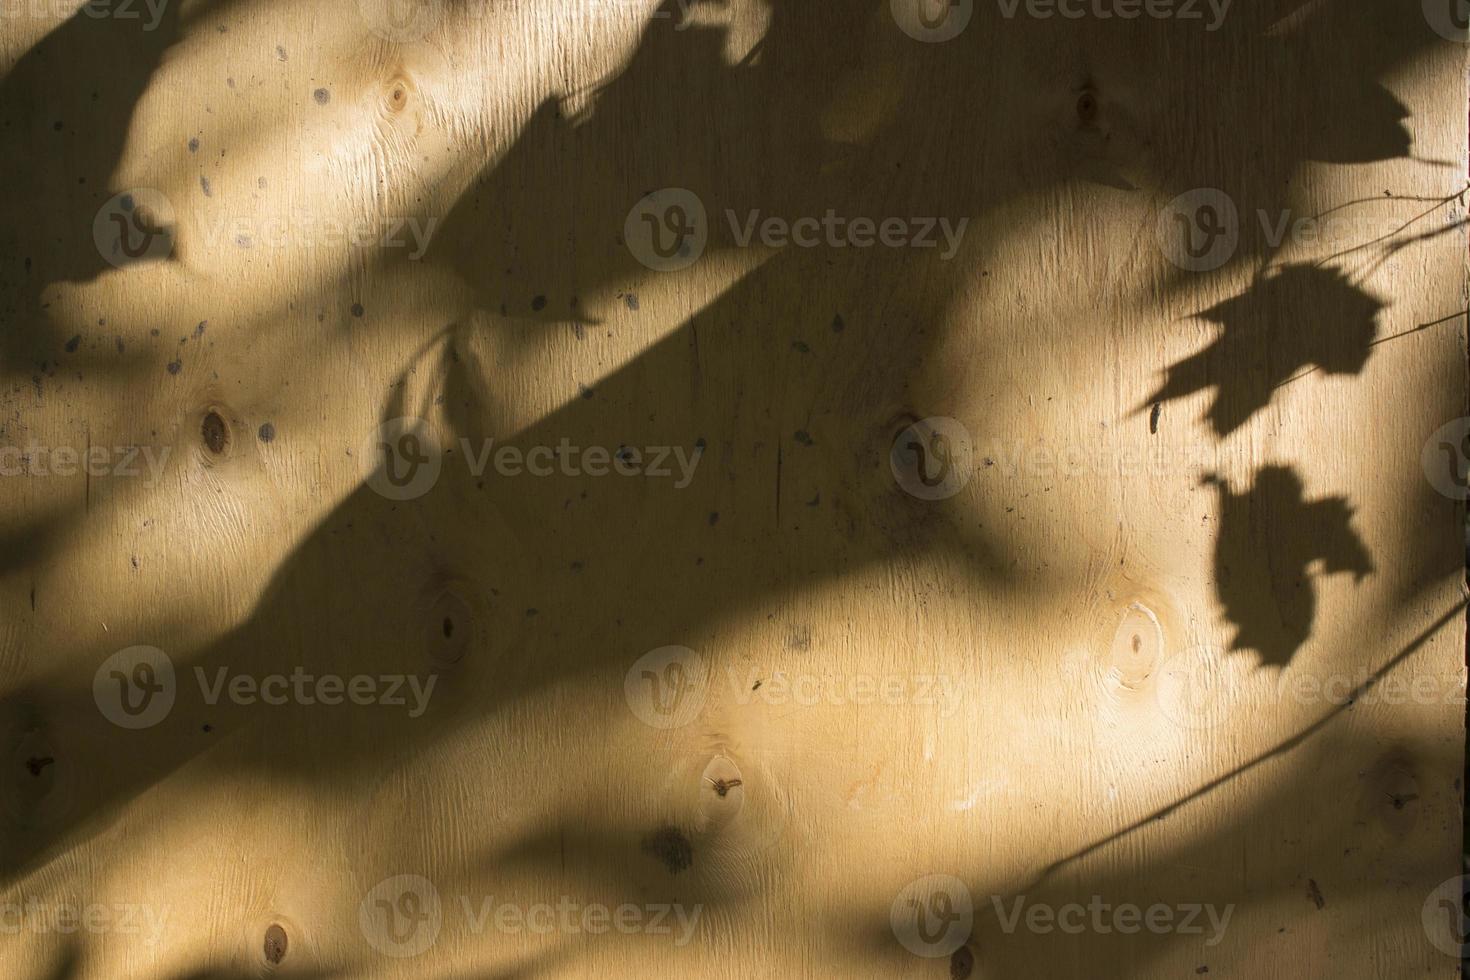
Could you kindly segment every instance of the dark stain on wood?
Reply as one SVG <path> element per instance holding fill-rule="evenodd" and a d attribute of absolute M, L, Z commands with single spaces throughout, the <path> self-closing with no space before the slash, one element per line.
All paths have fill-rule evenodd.
<path fill-rule="evenodd" d="M 973 953 L 968 946 L 961 946 L 951 954 L 949 965 L 949 975 L 952 980 L 969 980 L 974 970 L 975 958 Z"/>
<path fill-rule="evenodd" d="M 1076 112 L 1079 122 L 1084 126 L 1088 125 L 1096 119 L 1098 112 L 1098 104 L 1094 93 L 1089 89 L 1084 91 L 1080 94 L 1076 104 Z"/>
<path fill-rule="evenodd" d="M 670 874 L 677 874 L 691 867 L 693 862 L 693 848 L 689 838 L 679 829 L 671 825 L 665 825 L 644 838 L 641 845 L 643 852 L 659 860 Z"/>

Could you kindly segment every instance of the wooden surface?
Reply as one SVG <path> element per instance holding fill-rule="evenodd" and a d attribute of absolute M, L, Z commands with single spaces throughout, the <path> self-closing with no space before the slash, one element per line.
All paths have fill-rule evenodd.
<path fill-rule="evenodd" d="M 1222 21 L 1037 18 L 980 3 L 953 40 L 920 42 L 896 26 L 914 11 L 855 0 L 653 6 L 612 0 L 436 4 L 388 25 L 373 2 L 195 1 L 97 19 L 15 0 L 0 26 L 2 444 L 29 452 L 23 472 L 2 478 L 0 973 L 8 977 L 1249 977 L 1453 977 L 1434 889 L 1461 872 L 1464 657 L 1462 507 L 1420 465 L 1430 434 L 1465 414 L 1465 45 L 1436 34 L 1416 3 L 1240 1 Z M 726 214 L 969 220 L 952 257 L 943 248 L 740 245 Z M 292 674 L 433 678 L 428 706 L 205 703 L 195 676 Z M 691 477 L 474 474 L 462 448 L 673 447 L 700 456 Z M 707 247 L 683 269 L 649 269 L 623 239 L 631 208 L 662 187 L 690 190 L 706 210 Z M 111 656 L 139 644 L 165 652 L 176 671 L 174 707 L 151 728 L 113 725 L 93 688 Z M 1004 928 L 1017 900 L 1057 912 L 1069 903 L 1230 909 L 1225 931 Z M 377 427 L 405 416 L 446 452 L 432 490 L 396 501 L 373 489 Z M 913 494 L 904 430 L 953 418 L 971 441 L 969 481 L 943 500 Z M 1238 244 L 1209 269 L 1182 268 L 1171 202 L 1202 187 L 1237 208 Z M 663 928 L 497 927 L 484 908 L 678 907 Z M 115 266 L 103 255 L 125 190 L 168 230 L 160 254 Z M 135 475 L 36 472 L 34 448 L 140 447 Z M 948 924 L 930 874 L 961 884 L 975 911 L 915 954 L 912 899 Z M 82 930 L 47 927 L 45 909 L 101 908 Z M 1274 232 L 1328 211 L 1347 220 L 1323 234 Z"/>

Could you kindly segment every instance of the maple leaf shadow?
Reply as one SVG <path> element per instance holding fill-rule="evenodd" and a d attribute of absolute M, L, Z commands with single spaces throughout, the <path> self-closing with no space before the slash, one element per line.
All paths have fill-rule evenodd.
<path fill-rule="evenodd" d="M 1204 482 L 1215 487 L 1220 499 L 1220 520 L 1213 561 L 1217 593 L 1226 617 L 1238 628 L 1231 651 L 1255 650 L 1264 666 L 1285 667 L 1310 636 L 1316 612 L 1314 574 L 1327 575 L 1349 571 L 1359 582 L 1375 570 L 1369 551 L 1351 525 L 1353 511 L 1343 496 L 1306 500 L 1301 479 L 1290 467 L 1273 465 L 1260 468 L 1251 487 L 1238 495 L 1219 476 L 1207 475 Z"/>
<path fill-rule="evenodd" d="M 1302 99 L 1298 110 L 1304 126 L 1302 137 L 1303 158 L 1332 163 L 1365 163 L 1410 157 L 1412 137 L 1405 123 L 1412 113 L 1384 84 L 1371 74 L 1343 72 L 1337 75 L 1335 83 L 1310 93 Z M 1331 64 L 1340 64 L 1341 53 L 1324 54 L 1306 59 L 1314 67 L 1326 68 Z"/>
<path fill-rule="evenodd" d="M 1209 346 L 1169 367 L 1163 384 L 1143 401 L 1145 405 L 1182 398 L 1209 388 L 1218 389 L 1206 415 L 1216 433 L 1223 437 L 1239 429 L 1257 412 L 1269 404 L 1276 390 L 1304 368 L 1340 375 L 1361 373 L 1371 352 L 1384 303 L 1357 286 L 1338 270 L 1294 263 L 1257 279 L 1245 292 L 1195 315 L 1220 326 L 1220 334 Z"/>

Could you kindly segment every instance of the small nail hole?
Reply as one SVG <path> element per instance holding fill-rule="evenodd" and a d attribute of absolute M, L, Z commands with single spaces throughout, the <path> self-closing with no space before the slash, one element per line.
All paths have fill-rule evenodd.
<path fill-rule="evenodd" d="M 428 655 L 440 667 L 451 667 L 462 660 L 475 633 L 475 618 L 473 610 L 462 597 L 452 592 L 446 591 L 437 596 L 427 611 L 426 621 L 422 621 L 428 643 Z"/>
<path fill-rule="evenodd" d="M 1084 124 L 1092 122 L 1096 117 L 1098 108 L 1095 97 L 1090 93 L 1085 92 L 1077 99 L 1076 110 L 1079 120 Z"/>

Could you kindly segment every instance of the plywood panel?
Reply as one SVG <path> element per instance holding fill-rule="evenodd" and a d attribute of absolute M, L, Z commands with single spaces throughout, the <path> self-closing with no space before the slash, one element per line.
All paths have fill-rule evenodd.
<path fill-rule="evenodd" d="M 14 2 L 0 31 L 3 210 L 3 613 L 0 619 L 4 973 L 24 977 L 1040 976 L 1449 977 L 1457 971 L 1464 732 L 1465 46 L 1447 4 L 1064 5 L 827 3 L 211 2 L 78 8 Z"/>

